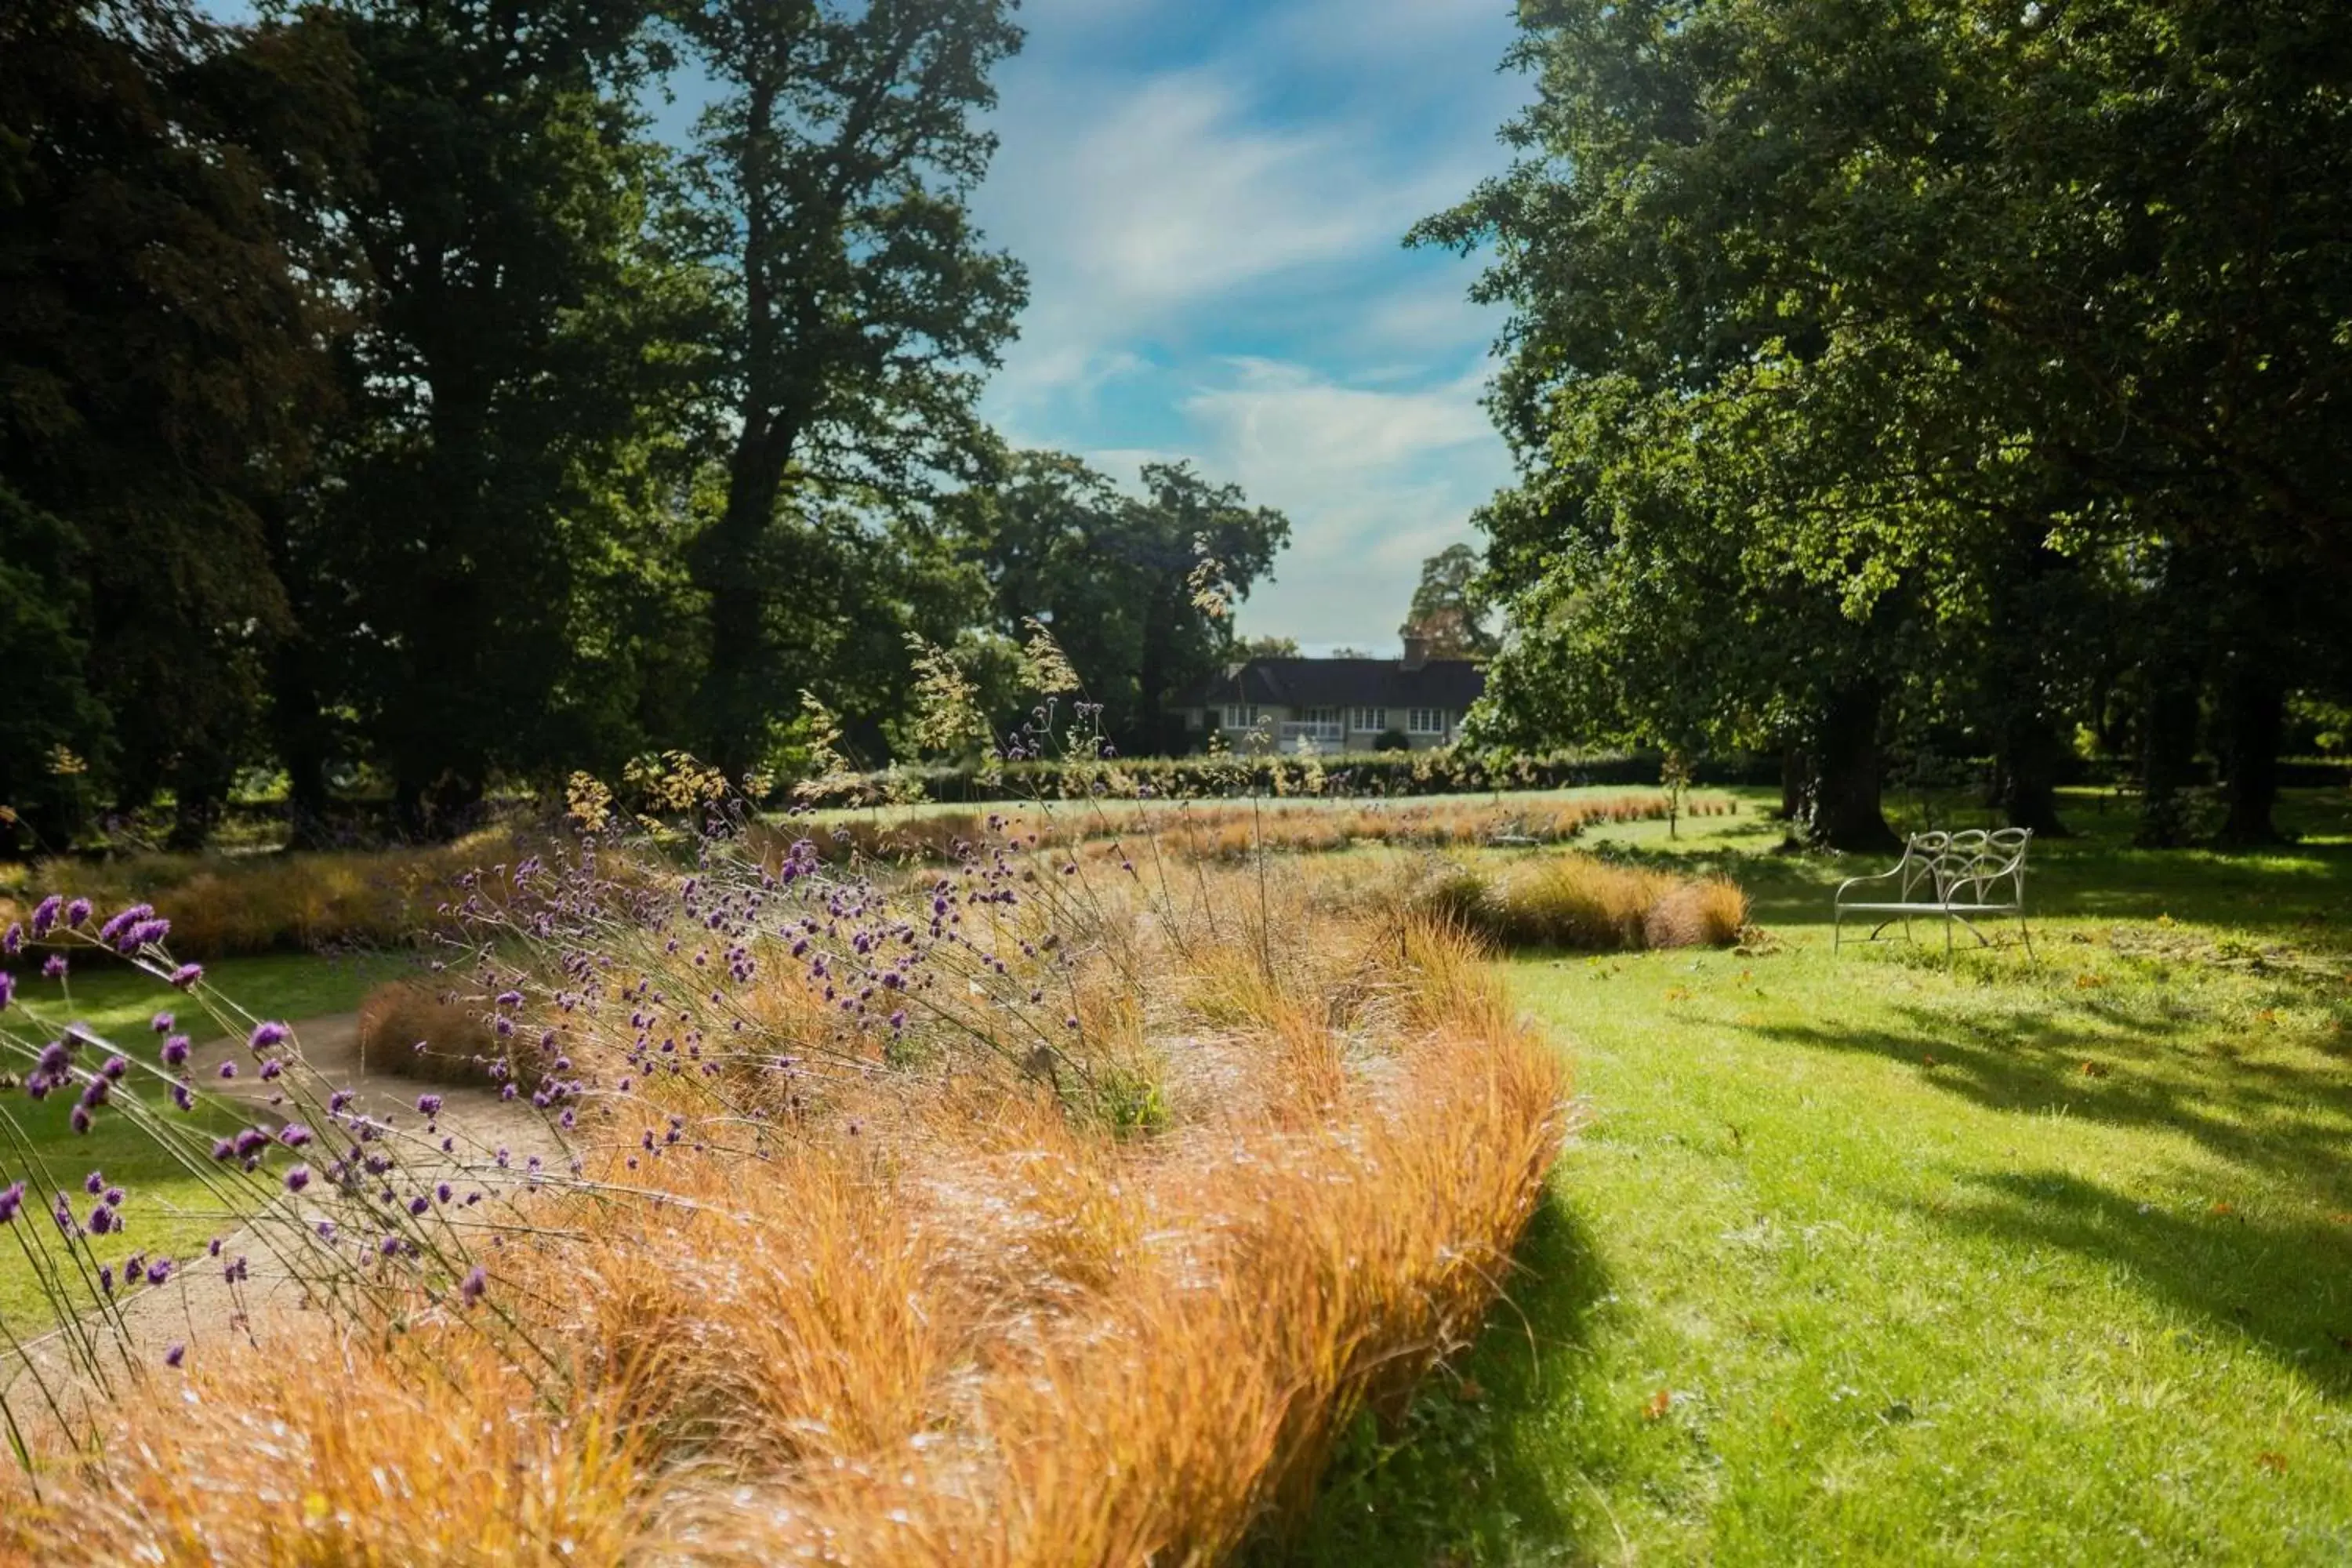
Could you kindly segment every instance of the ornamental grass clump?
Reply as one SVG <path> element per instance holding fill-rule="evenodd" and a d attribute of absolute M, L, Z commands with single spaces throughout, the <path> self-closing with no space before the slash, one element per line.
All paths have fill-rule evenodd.
<path fill-rule="evenodd" d="M 1402 895 L 1405 905 L 1450 919 L 1498 945 L 1594 952 L 1732 944 L 1748 920 L 1747 900 L 1736 885 L 1720 878 L 1693 879 L 1570 852 L 1471 862 L 1449 860 L 1423 870 Z"/>
<path fill-rule="evenodd" d="M 199 962 L 283 951 L 314 951 L 331 946 L 404 946 L 447 924 L 445 905 L 457 877 L 498 860 L 503 852 L 520 862 L 531 852 L 505 830 L 487 830 L 448 844 L 362 851 L 289 852 L 235 857 L 157 854 L 125 857 L 97 865 L 60 859 L 34 867 L 32 886 L 70 882 L 96 903 L 110 910 L 145 900 L 170 910 L 173 952 Z M 30 903 L 0 896 L 0 924 L 27 921 Z"/>
<path fill-rule="evenodd" d="M 1 1405 L 20 1467 L 0 1495 L 0 1559 L 50 1563 L 1213 1562 L 1305 1508 L 1337 1434 L 1363 1408 L 1392 1414 L 1490 1307 L 1567 1128 L 1561 1058 L 1509 1008 L 1465 926 L 1441 911 L 1331 899 L 1297 860 L 1223 865 L 1174 855 L 1151 832 L 1095 844 L 994 814 L 933 863 L 830 859 L 813 831 L 779 845 L 718 800 L 690 856 L 586 838 L 468 891 L 437 981 L 488 1034 L 482 1082 L 425 1089 L 323 1079 L 284 1024 L 242 1018 L 196 974 L 184 1002 L 239 1038 L 233 1077 L 198 1079 L 176 1017 L 138 1047 L 77 1034 L 46 994 L 0 1011 L 0 1045 L 83 1117 L 128 1119 L 212 1182 L 223 1234 L 185 1258 L 139 1252 L 143 1197 L 64 1168 L 8 1107 L 7 1226 L 57 1289 L 49 1321 L 6 1325 L 16 1378 Z M 152 910 L 95 917 L 48 900 L 31 917 L 40 943 L 107 943 L 168 985 L 181 973 Z"/>

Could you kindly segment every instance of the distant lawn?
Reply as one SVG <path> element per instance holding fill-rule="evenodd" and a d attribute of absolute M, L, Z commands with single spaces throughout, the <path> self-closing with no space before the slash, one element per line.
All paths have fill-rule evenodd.
<path fill-rule="evenodd" d="M 2284 815 L 2314 837 L 2265 856 L 2146 855 L 2122 847 L 2129 814 L 2070 803 L 2085 838 L 2037 847 L 2037 970 L 2014 948 L 1944 962 L 1940 941 L 1830 955 L 1826 889 L 1863 864 L 1763 856 L 1752 819 L 1683 846 L 1739 876 L 1783 945 L 1771 953 L 1516 959 L 1506 967 L 1520 995 L 1572 1051 L 1590 1118 L 1528 1241 L 1512 1298 L 1459 1373 L 1419 1403 L 1396 1443 L 1359 1427 L 1306 1534 L 1270 1558 L 1359 1565 L 1445 1563 L 2352 1562 L 2352 819 L 2342 792 L 2300 795 Z M 1606 829 L 1626 853 L 1662 851 L 1663 826 Z"/>
<path fill-rule="evenodd" d="M 223 1213 L 214 1192 L 121 1115 L 101 1115 L 89 1135 L 75 1135 L 68 1123 L 72 1097 L 60 1095 L 37 1103 L 11 1089 L 0 1109 L 15 1128 L 0 1127 L 0 1186 L 33 1173 L 37 1162 L 79 1196 L 78 1183 L 91 1169 L 126 1189 L 127 1241 L 103 1248 L 106 1256 L 134 1249 L 173 1258 L 194 1252 L 234 1217 Z M 128 968 L 112 967 L 68 976 L 64 985 L 34 978 L 23 981 L 22 1002 L 49 1022 L 81 1021 L 130 1053 L 152 1061 L 162 1039 L 147 1025 L 158 1008 L 173 1010 L 182 1030 L 203 1041 L 224 1032 L 184 997 Z M 407 967 L 401 958 L 274 956 L 224 961 L 208 966 L 207 979 L 224 996 L 259 1017 L 299 1019 L 354 1009 L 370 985 Z M 0 1316 L 21 1333 L 47 1327 L 54 1317 L 17 1246 L 0 1244 Z M 30 1034 L 26 1011 L 12 1006 L 0 1023 L 21 1034 Z M 2 1070 L 21 1074 L 22 1065 L 12 1061 Z"/>

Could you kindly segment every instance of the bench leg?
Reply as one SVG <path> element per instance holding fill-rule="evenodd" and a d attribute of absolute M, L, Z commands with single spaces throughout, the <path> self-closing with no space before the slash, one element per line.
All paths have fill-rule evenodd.
<path fill-rule="evenodd" d="M 2038 966 L 2038 956 L 2035 952 L 2032 942 L 2030 929 L 2025 918 L 2021 911 L 2019 918 L 2021 934 L 2031 963 Z"/>

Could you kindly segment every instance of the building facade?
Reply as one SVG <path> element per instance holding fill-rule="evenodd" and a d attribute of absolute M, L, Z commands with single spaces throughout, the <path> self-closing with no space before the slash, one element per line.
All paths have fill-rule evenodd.
<path fill-rule="evenodd" d="M 1411 749 L 1422 750 L 1451 744 L 1468 709 L 1483 691 L 1483 668 L 1471 660 L 1429 658 L 1420 639 L 1408 638 L 1402 659 L 1255 658 L 1230 666 L 1217 678 L 1187 696 L 1187 728 L 1202 746 L 1212 732 L 1222 732 L 1226 745 L 1235 751 L 1332 753 L 1370 751 L 1383 733 L 1401 732 Z"/>

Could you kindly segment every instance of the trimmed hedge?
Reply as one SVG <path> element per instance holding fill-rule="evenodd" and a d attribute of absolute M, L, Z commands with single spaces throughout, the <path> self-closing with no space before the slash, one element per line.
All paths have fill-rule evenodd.
<path fill-rule="evenodd" d="M 1594 785 L 1657 787 L 1664 761 L 1658 753 L 1584 753 L 1501 758 L 1449 751 L 1340 754 L 1309 760 L 1292 756 L 1193 756 L 1173 759 L 1133 759 L 1107 763 L 1022 762 L 1005 764 L 991 778 L 971 768 L 909 768 L 892 775 L 872 774 L 860 781 L 878 796 L 894 779 L 900 788 L 914 784 L 933 802 L 967 804 L 1132 794 L 1140 786 L 1165 799 L 1313 795 L 1376 798 L 1553 789 Z M 1775 784 L 1780 779 L 1775 758 L 1732 756 L 1701 761 L 1693 772 L 1695 785 Z"/>

